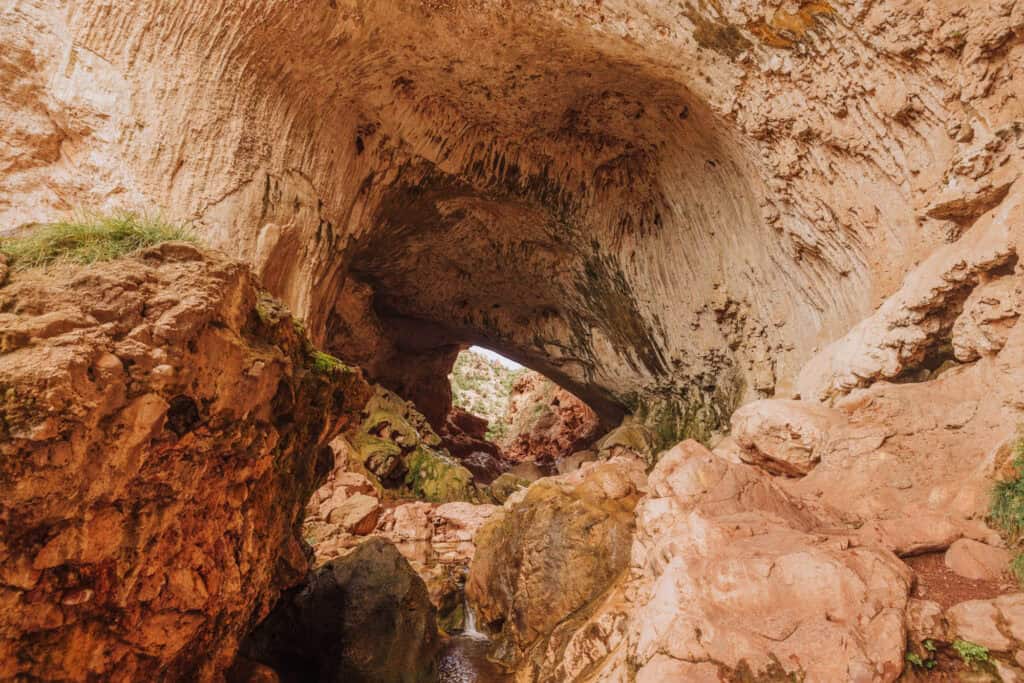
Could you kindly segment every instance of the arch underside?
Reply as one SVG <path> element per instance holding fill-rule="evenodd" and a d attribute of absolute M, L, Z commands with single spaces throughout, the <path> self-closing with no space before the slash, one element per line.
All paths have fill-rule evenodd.
<path fill-rule="evenodd" d="M 752 133 L 751 116 L 730 93 L 743 86 L 743 53 L 761 58 L 766 50 L 709 10 L 656 4 L 633 15 L 629 29 L 612 23 L 617 4 L 568 16 L 550 2 L 509 9 L 486 3 L 354 2 L 309 3 L 141 3 L 127 22 L 127 10 L 82 0 L 70 4 L 61 26 L 52 26 L 53 50 L 36 50 L 40 78 L 89 78 L 97 84 L 96 100 L 76 110 L 79 146 L 106 144 L 124 177 L 96 176 L 103 202 L 148 201 L 193 220 L 211 241 L 254 262 L 268 288 L 297 310 L 318 342 L 416 400 L 445 404 L 444 377 L 458 347 L 480 343 L 548 375 L 593 405 L 607 422 L 654 404 L 670 403 L 676 417 L 714 424 L 741 400 L 788 390 L 799 364 L 821 340 L 831 338 L 871 305 L 873 253 L 860 225 L 825 220 L 828 231 L 810 227 L 832 187 L 817 176 L 780 199 L 778 187 L 780 133 Z M 815 19 L 807 42 L 838 38 L 839 24 Z M 160 50 L 166 35 L 176 35 L 179 47 L 173 58 Z M 871 237 L 905 248 L 900 232 Z M 24 6 L 27 21 L 48 2 L 36 0 Z M 74 36 L 70 54 L 56 48 L 65 32 Z"/>

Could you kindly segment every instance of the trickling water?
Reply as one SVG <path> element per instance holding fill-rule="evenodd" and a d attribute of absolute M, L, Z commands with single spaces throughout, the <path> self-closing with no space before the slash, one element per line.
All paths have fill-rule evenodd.
<path fill-rule="evenodd" d="M 490 647 L 490 641 L 486 634 L 480 632 L 477 628 L 475 615 L 468 602 L 464 602 L 465 625 L 462 633 L 450 639 L 440 656 L 438 665 L 439 683 L 511 683 L 512 677 L 494 663 L 487 659 L 487 654 Z"/>
<path fill-rule="evenodd" d="M 475 613 L 466 599 L 464 602 L 464 618 L 465 622 L 462 636 L 478 640 L 488 640 L 487 635 L 477 630 Z"/>

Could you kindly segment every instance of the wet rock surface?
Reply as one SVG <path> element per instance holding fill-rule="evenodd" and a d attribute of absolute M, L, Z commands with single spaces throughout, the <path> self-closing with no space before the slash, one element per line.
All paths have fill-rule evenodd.
<path fill-rule="evenodd" d="M 633 525 L 633 509 L 646 482 L 641 462 L 631 459 L 620 459 L 588 465 L 572 474 L 540 480 L 515 495 L 480 528 L 474 540 L 476 547 L 465 592 L 481 623 L 492 632 L 497 642 L 496 656 L 507 665 L 516 666 L 537 643 L 546 639 L 561 620 L 600 595 L 626 566 Z"/>

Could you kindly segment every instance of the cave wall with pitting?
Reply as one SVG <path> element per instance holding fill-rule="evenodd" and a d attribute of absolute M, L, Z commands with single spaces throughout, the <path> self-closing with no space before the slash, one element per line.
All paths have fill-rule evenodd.
<path fill-rule="evenodd" d="M 437 419 L 451 398 L 444 377 L 461 344 L 483 344 L 545 373 L 589 402 L 609 424 L 626 412 L 639 412 L 671 435 L 704 434 L 744 399 L 794 393 L 795 374 L 811 355 L 872 311 L 928 251 L 959 238 L 980 214 L 1000 201 L 1021 167 L 1022 3 L 787 2 L 622 0 L 516 3 L 480 0 L 181 1 L 21 0 L 1 6 L 0 118 L 7 132 L 0 154 L 0 230 L 46 220 L 81 206 L 158 207 L 173 217 L 192 221 L 208 242 L 251 261 L 269 289 L 296 310 L 317 342 L 415 400 Z"/>

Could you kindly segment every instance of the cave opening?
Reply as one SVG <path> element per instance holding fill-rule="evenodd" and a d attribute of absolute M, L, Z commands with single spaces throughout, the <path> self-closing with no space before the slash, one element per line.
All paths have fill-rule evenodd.
<path fill-rule="evenodd" d="M 594 411 L 576 396 L 542 374 L 483 347 L 474 346 L 460 351 L 449 375 L 452 390 L 452 405 L 445 428 L 446 444 L 451 452 L 481 480 L 488 484 L 505 471 L 525 482 L 568 471 L 597 454 L 586 452 L 604 431 L 600 419 Z"/>
<path fill-rule="evenodd" d="M 516 627 L 504 619 L 484 568 L 473 589 L 475 545 L 482 528 L 514 536 L 520 526 L 487 521 L 513 518 L 521 509 L 540 538 L 564 538 L 544 550 L 573 564 L 591 557 L 593 532 L 614 536 L 609 556 L 596 561 L 586 590 L 596 591 L 622 569 L 642 474 L 652 467 L 658 451 L 691 436 L 707 441 L 741 399 L 775 390 L 779 331 L 801 302 L 764 296 L 784 245 L 762 217 L 745 150 L 734 144 L 726 124 L 677 82 L 645 69 L 601 62 L 591 80 L 557 76 L 563 88 L 529 119 L 530 135 L 521 136 L 519 112 L 504 121 L 462 99 L 453 117 L 469 121 L 485 112 L 488 133 L 434 135 L 442 150 L 426 150 L 392 165 L 386 122 L 361 137 L 360 162 L 381 161 L 360 179 L 347 239 L 332 251 L 310 305 L 312 328 L 325 350 L 362 369 L 378 387 L 356 432 L 337 448 L 340 466 L 310 503 L 303 529 L 321 568 L 334 567 L 370 535 L 391 541 L 425 583 L 442 631 L 464 635 L 479 607 L 482 627 L 504 637 Z M 526 544 L 488 542 L 493 564 L 522 566 Z M 504 389 L 501 409 L 477 404 L 484 374 Z M 521 376 L 495 378 L 504 363 L 472 349 L 484 348 L 527 369 Z M 580 502 L 597 491 L 617 498 L 600 506 Z M 554 514 L 531 515 L 537 498 L 553 505 Z"/>

